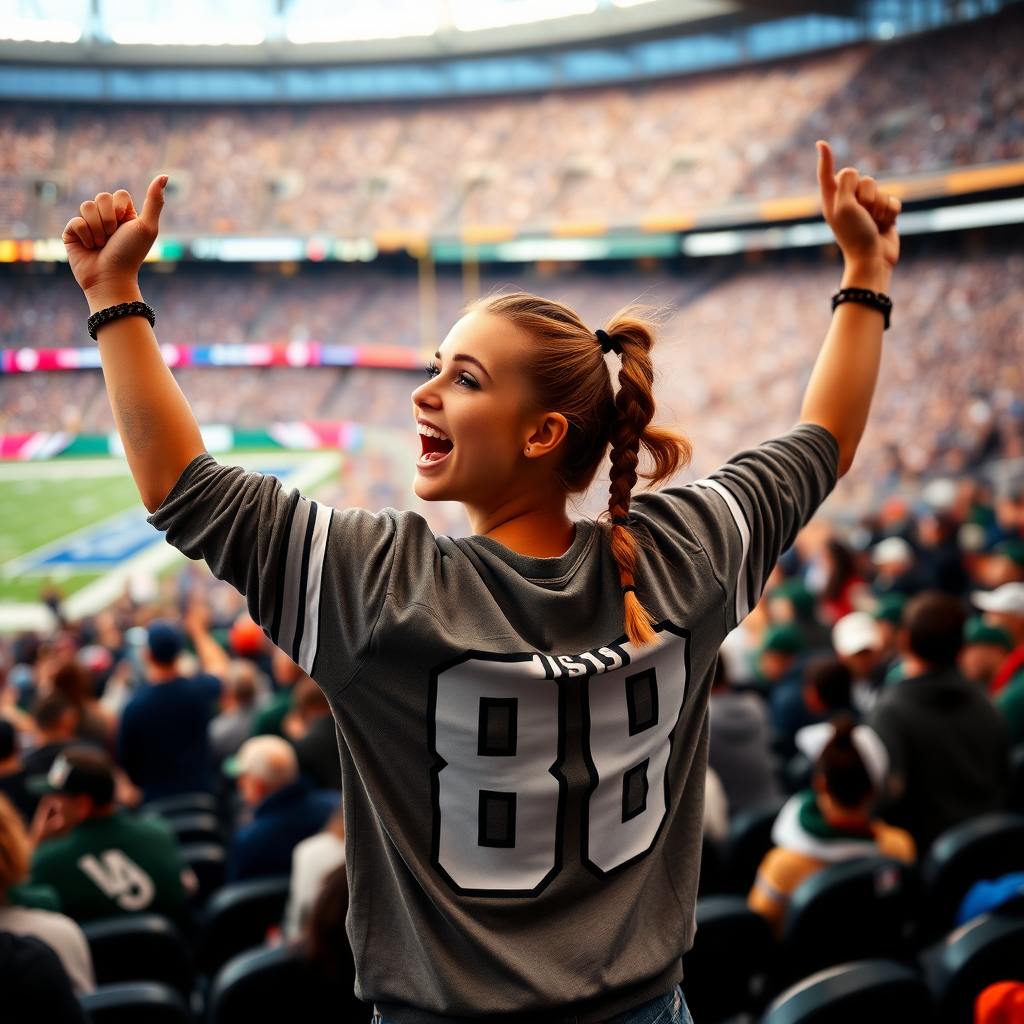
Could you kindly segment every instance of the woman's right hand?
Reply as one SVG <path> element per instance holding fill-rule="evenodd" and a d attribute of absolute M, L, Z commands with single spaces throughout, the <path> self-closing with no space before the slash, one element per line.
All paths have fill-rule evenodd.
<path fill-rule="evenodd" d="M 157 238 L 160 212 L 164 203 L 164 189 L 169 176 L 161 174 L 150 184 L 141 214 L 137 213 L 128 191 L 119 190 L 113 194 L 103 192 L 80 206 L 80 215 L 69 222 L 62 235 L 73 274 L 85 293 L 93 312 L 113 304 L 140 299 L 137 278 L 138 271 Z"/>

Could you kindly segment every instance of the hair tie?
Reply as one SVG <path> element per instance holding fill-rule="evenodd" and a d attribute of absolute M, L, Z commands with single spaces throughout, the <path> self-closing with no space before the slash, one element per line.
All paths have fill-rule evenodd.
<path fill-rule="evenodd" d="M 628 516 L 613 516 L 611 522 L 612 520 L 613 525 L 622 526 L 624 527 L 628 525 Z"/>
<path fill-rule="evenodd" d="M 603 353 L 614 352 L 621 356 L 622 354 L 622 349 L 620 344 L 617 340 L 602 329 L 595 330 L 595 336 L 601 347 Z"/>
<path fill-rule="evenodd" d="M 636 593 L 636 588 L 634 584 L 630 584 L 622 587 L 622 592 L 623 596 L 630 592 Z"/>

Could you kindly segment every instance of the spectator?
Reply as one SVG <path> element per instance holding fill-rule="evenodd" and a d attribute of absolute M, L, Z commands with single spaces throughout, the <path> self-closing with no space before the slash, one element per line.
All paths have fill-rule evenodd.
<path fill-rule="evenodd" d="M 86 1024 L 87 1018 L 74 992 L 71 981 L 58 956 L 48 944 L 31 935 L 22 935 L 0 932 L 0 989 L 2 993 L 4 1021 L 8 1024 L 34 1024 L 41 1021 L 69 1024 Z"/>
<path fill-rule="evenodd" d="M 35 701 L 32 708 L 32 716 L 36 724 L 37 746 L 22 756 L 23 768 L 28 776 L 45 775 L 58 754 L 70 746 L 82 745 L 77 735 L 79 712 L 62 691 L 54 690 L 50 694 Z"/>
<path fill-rule="evenodd" d="M 881 677 L 883 684 L 889 680 L 889 675 L 899 663 L 899 634 L 902 616 L 907 600 L 906 596 L 898 592 L 891 592 L 880 597 L 873 613 L 881 635 L 881 655 L 879 663 L 875 670 L 877 676 Z"/>
<path fill-rule="evenodd" d="M 870 714 L 869 722 L 882 738 L 893 767 L 889 787 L 880 804 L 886 819 L 907 828 L 920 849 L 924 851 L 941 832 L 967 819 L 1000 808 L 1009 782 L 1008 734 L 1002 718 L 977 685 L 965 679 L 955 665 L 962 643 L 966 614 L 960 600 L 939 592 L 924 592 L 907 603 L 902 634 L 904 679 L 884 692 Z"/>
<path fill-rule="evenodd" d="M 18 734 L 10 722 L 0 719 L 0 793 L 9 800 L 26 821 L 31 819 L 38 801 L 29 791 L 26 784 L 27 776 L 17 746 Z"/>
<path fill-rule="evenodd" d="M 826 543 L 821 554 L 827 575 L 824 589 L 821 594 L 822 612 L 827 622 L 833 624 L 841 618 L 854 610 L 853 601 L 861 591 L 867 591 L 867 585 L 857 572 L 854 554 L 850 548 L 835 538 L 830 538 Z"/>
<path fill-rule="evenodd" d="M 190 874 L 184 866 L 174 836 L 160 818 L 135 818 L 119 810 L 114 802 L 114 778 L 111 761 L 104 753 L 82 748 L 59 755 L 46 778 L 46 792 L 32 825 L 32 837 L 37 845 L 32 864 L 32 882 L 52 885 L 60 893 L 66 914 L 81 922 L 109 916 L 141 912 L 159 913 L 183 923 L 187 916 L 184 881 Z"/>
<path fill-rule="evenodd" d="M 956 595 L 962 595 L 968 587 L 968 577 L 963 567 L 957 539 L 957 524 L 947 510 L 932 510 L 918 517 L 917 532 L 920 549 L 919 558 L 934 586 L 938 589 Z"/>
<path fill-rule="evenodd" d="M 327 699 L 318 685 L 305 674 L 295 686 L 295 704 L 305 730 L 304 736 L 291 740 L 298 757 L 300 771 L 310 779 L 318 789 L 342 789 L 340 758 L 336 725 Z"/>
<path fill-rule="evenodd" d="M 803 650 L 809 651 L 829 649 L 829 629 L 816 617 L 816 600 L 802 580 L 795 576 L 787 579 L 771 590 L 768 596 L 770 613 L 773 622 L 780 624 L 792 624 L 800 631 Z"/>
<path fill-rule="evenodd" d="M 799 682 L 801 675 L 800 655 L 803 650 L 803 641 L 799 630 L 792 624 L 776 624 L 768 627 L 765 631 L 758 660 L 758 666 L 761 677 L 772 688 L 786 683 Z"/>
<path fill-rule="evenodd" d="M 972 595 L 972 603 L 984 612 L 985 621 L 992 625 L 1003 628 L 1011 638 L 1014 648 L 1000 667 L 992 681 L 990 693 L 997 694 L 1024 671 L 1024 583 L 1010 582 L 1002 585 L 992 592 L 977 592 Z"/>
<path fill-rule="evenodd" d="M 1004 628 L 987 624 L 981 617 L 974 617 L 967 621 L 964 628 L 964 644 L 958 656 L 958 666 L 965 677 L 978 684 L 987 692 L 999 668 L 1005 661 L 1013 646 L 1012 640 Z"/>
<path fill-rule="evenodd" d="M 324 830 L 298 843 L 293 850 L 290 891 L 284 921 L 284 937 L 289 941 L 297 939 L 307 930 L 310 917 L 328 875 L 346 865 L 345 828 L 341 806 L 329 818 Z"/>
<path fill-rule="evenodd" d="M 213 702 L 219 694 L 221 684 L 216 677 L 202 674 L 190 679 L 181 676 L 176 665 L 181 649 L 181 638 L 175 629 L 161 621 L 149 626 L 146 660 L 148 686 L 141 688 L 124 709 L 118 739 L 118 760 L 136 785 L 141 787 L 146 801 L 183 792 L 209 791 L 211 787 L 211 758 L 207 730 Z"/>
<path fill-rule="evenodd" d="M 78 712 L 76 734 L 79 738 L 102 748 L 108 748 L 111 738 L 111 722 L 103 711 L 95 694 L 91 673 L 76 660 L 70 660 L 63 663 L 56 671 L 53 682 L 54 690 L 63 693 Z"/>
<path fill-rule="evenodd" d="M 999 542 L 992 549 L 987 559 L 986 578 L 990 585 L 994 588 L 1010 582 L 1024 582 L 1024 540 L 1008 539 Z"/>
<path fill-rule="evenodd" d="M 45 910 L 11 905 L 7 899 L 10 889 L 27 878 L 31 861 L 31 845 L 20 817 L 9 801 L 0 795 L 0 932 L 34 936 L 53 948 L 70 980 L 77 996 L 93 991 L 95 987 L 94 973 L 89 945 L 79 926 L 66 915 Z M 6 989 L 1 997 L 6 1001 Z"/>
<path fill-rule="evenodd" d="M 770 694 L 773 725 L 783 741 L 783 754 L 790 756 L 796 751 L 795 740 L 798 731 L 806 726 L 824 721 L 837 712 L 851 710 L 851 674 L 842 662 L 831 656 L 822 656 L 805 663 L 801 680 L 779 684 Z"/>
<path fill-rule="evenodd" d="M 234 836 L 229 853 L 227 879 L 233 881 L 262 876 L 287 874 L 291 871 L 292 851 L 298 842 L 320 831 L 338 804 L 338 793 L 314 790 L 308 779 L 300 778 L 297 756 L 291 745 L 280 737 L 260 736 L 244 742 L 236 757 L 225 764 L 225 773 L 236 776 L 239 793 L 253 816 L 250 822 L 239 827 Z"/>
<path fill-rule="evenodd" d="M 289 656 L 279 649 L 275 649 L 272 656 L 272 675 L 276 689 L 276 693 L 266 707 L 257 712 L 252 735 L 285 735 L 284 721 L 292 710 L 293 686 L 303 674 L 301 669 Z"/>
<path fill-rule="evenodd" d="M 225 758 L 236 753 L 241 745 L 251 734 L 256 714 L 257 668 L 250 660 L 235 660 L 230 663 L 225 682 L 223 709 L 209 724 L 209 738 L 214 767 L 219 767 Z"/>
<path fill-rule="evenodd" d="M 771 831 L 775 847 L 763 858 L 747 904 L 767 919 L 777 937 L 781 937 L 790 895 L 808 878 L 829 865 L 866 856 L 879 855 L 895 857 L 911 864 L 917 857 L 913 839 L 906 831 L 869 816 L 873 799 L 884 790 L 889 765 L 885 747 L 875 733 L 848 715 L 804 729 L 799 739 L 803 751 L 815 765 L 811 790 L 793 795 L 780 812 Z"/>
<path fill-rule="evenodd" d="M 761 803 L 767 803 L 777 798 L 779 794 L 772 766 L 769 748 L 769 710 L 764 698 L 750 690 L 737 691 L 731 687 L 726 671 L 724 660 L 720 654 L 716 667 L 710 701 L 710 737 L 708 762 L 720 778 L 729 806 L 733 813 Z"/>
<path fill-rule="evenodd" d="M 931 583 L 931 578 L 926 569 L 918 563 L 917 557 L 911 545 L 902 537 L 895 536 L 887 538 L 876 545 L 872 554 L 872 561 L 877 573 L 873 586 L 878 594 L 896 592 L 911 596 L 929 587 Z"/>
<path fill-rule="evenodd" d="M 850 674 L 852 706 L 862 714 L 870 710 L 876 700 L 878 691 L 884 679 L 881 673 L 885 670 L 883 632 L 876 619 L 865 612 L 853 612 L 837 621 L 832 631 L 832 644 L 837 656 Z"/>

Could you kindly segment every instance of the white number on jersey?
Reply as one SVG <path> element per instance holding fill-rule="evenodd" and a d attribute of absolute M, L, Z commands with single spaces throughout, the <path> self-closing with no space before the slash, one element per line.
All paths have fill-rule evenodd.
<path fill-rule="evenodd" d="M 627 641 L 575 656 L 471 654 L 435 674 L 431 694 L 431 749 L 437 759 L 433 777 L 434 820 L 432 862 L 457 892 L 481 896 L 535 896 L 560 871 L 566 781 L 560 771 L 564 755 L 565 729 L 562 681 L 581 677 L 584 706 L 583 752 L 592 779 L 584 806 L 582 861 L 601 875 L 631 862 L 651 850 L 668 811 L 666 776 L 672 734 L 683 704 L 688 676 L 688 634 L 664 623 L 662 644 L 650 652 L 639 652 Z"/>
<path fill-rule="evenodd" d="M 109 849 L 100 854 L 100 860 L 90 853 L 78 858 L 77 865 L 97 886 L 109 898 L 114 899 L 121 908 L 129 912 L 142 910 L 152 902 L 155 894 L 155 886 L 150 876 L 121 850 Z"/>

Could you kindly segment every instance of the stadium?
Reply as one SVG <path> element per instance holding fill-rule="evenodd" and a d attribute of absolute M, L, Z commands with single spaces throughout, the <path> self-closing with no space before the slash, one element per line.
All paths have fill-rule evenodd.
<path fill-rule="evenodd" d="M 118 0 L 0 0 L 0 795 L 0 1017 L 155 1023 L 317 1020 L 483 1021 L 692 1022 L 1024 1021 L 1024 5 L 1008 0 L 205 0 L 164 5 Z M 664 482 L 694 508 L 663 584 L 614 557 L 616 614 L 568 627 L 588 604 L 554 568 L 584 537 L 635 531 L 629 496 L 617 507 L 619 426 L 609 425 L 613 457 L 569 489 L 570 541 L 543 554 L 488 535 L 474 502 L 425 486 L 424 458 L 452 451 L 424 374 L 470 307 L 523 291 L 568 304 L 623 374 L 632 350 L 609 325 L 619 310 L 639 303 L 659 326 L 653 357 L 655 422 L 686 435 L 693 459 Z M 140 214 L 152 179 L 165 173 L 164 204 L 137 279 L 154 316 L 158 370 L 178 385 L 198 425 L 195 443 L 250 487 L 244 498 L 185 457 L 151 503 L 105 339 L 147 324 L 133 314 L 90 336 L 89 307 L 65 230 L 99 194 L 128 190 Z M 816 141 L 897 202 L 899 248 L 873 400 L 852 465 L 820 452 L 860 378 L 846 369 L 816 419 L 806 412 L 836 327 L 864 311 L 863 296 L 828 305 L 852 259 L 819 194 Z M 629 663 L 646 666 L 625 679 L 630 741 L 665 744 L 600 762 L 600 688 Z M 671 617 L 704 591 L 686 575 L 698 551 L 714 576 L 725 625 L 706 658 L 710 625 Z M 611 769 L 615 828 L 651 831 L 648 848 L 616 861 L 592 834 Z M 399 587 L 384 547 L 413 559 L 437 537 L 437 590 Z M 794 497 L 754 459 L 776 437 L 793 465 L 828 463 L 824 485 L 805 467 Z M 415 644 L 430 654 L 421 704 L 373 672 L 396 673 Z M 469 883 L 518 848 L 533 857 L 520 885 Z M 662 654 L 644 654 L 629 615 L 653 594 Z M 549 864 L 539 782 L 522 773 L 541 755 L 557 831 Z M 489 783 L 462 779 L 459 708 Z M 533 657 L 556 701 L 538 697 L 508 666 Z M 73 846 L 100 820 L 129 836 L 95 849 Z M 418 742 L 430 771 L 407 790 L 386 772 L 410 772 Z M 704 531 L 713 520 L 742 555 L 739 572 Z M 446 818 L 471 830 L 473 855 L 460 862 Z M 667 543 L 648 537 L 629 548 L 645 567 Z M 550 757 L 526 736 L 561 721 Z M 45 986 L 11 986 L 47 955 Z M 683 921 L 671 935 L 649 915 L 652 902 Z M 357 508 L 395 532 L 373 544 Z M 381 741 L 376 725 L 409 730 L 429 713 L 430 727 Z M 284 511 L 269 481 L 304 495 Z M 525 584 L 576 603 L 551 608 Z M 352 709 L 359 683 L 373 713 Z M 550 620 L 530 633 L 528 608 Z"/>

